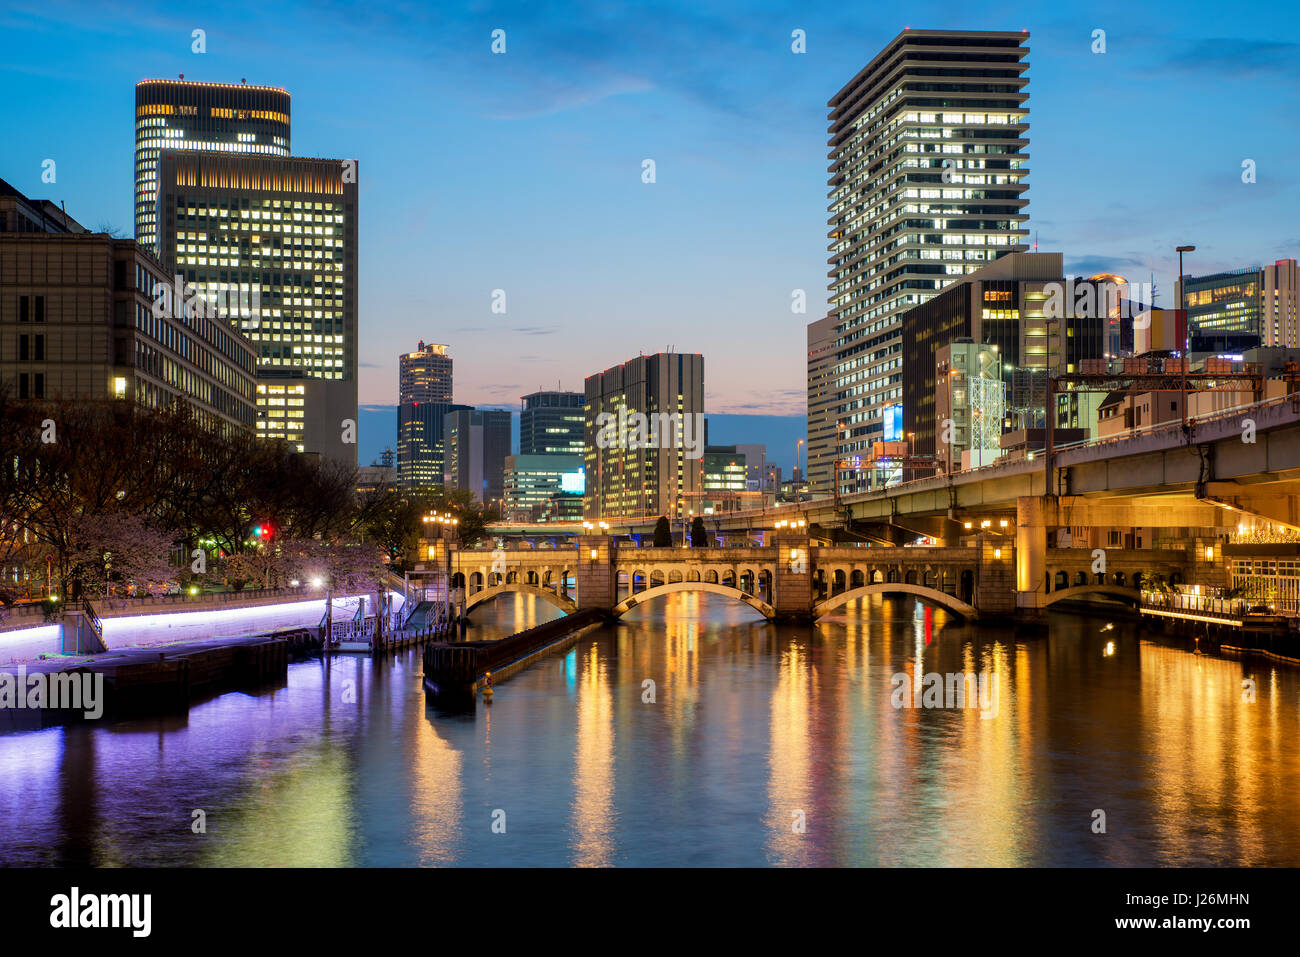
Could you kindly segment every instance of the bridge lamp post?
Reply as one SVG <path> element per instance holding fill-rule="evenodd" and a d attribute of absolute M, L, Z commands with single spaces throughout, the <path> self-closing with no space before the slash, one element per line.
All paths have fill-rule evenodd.
<path fill-rule="evenodd" d="M 1185 290 L 1183 260 L 1184 253 L 1195 251 L 1195 245 L 1181 245 L 1176 248 L 1179 258 L 1179 297 L 1178 310 L 1182 313 L 1184 324 L 1184 330 L 1183 353 L 1181 365 L 1182 372 L 1181 387 L 1182 423 L 1185 435 L 1187 433 L 1188 419 L 1187 404 L 1188 400 L 1187 381 L 1190 347 L 1190 324 L 1187 319 L 1185 308 Z"/>

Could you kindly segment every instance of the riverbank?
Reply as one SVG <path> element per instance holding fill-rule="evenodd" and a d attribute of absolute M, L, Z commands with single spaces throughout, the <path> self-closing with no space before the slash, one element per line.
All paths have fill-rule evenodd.
<path fill-rule="evenodd" d="M 289 629 L 255 636 L 222 637 L 143 648 L 132 648 L 95 655 L 59 656 L 28 664 L 0 667 L 0 675 L 15 675 L 50 688 L 76 681 L 80 687 L 74 707 L 61 700 L 42 700 L 37 707 L 0 707 L 0 731 L 24 731 L 83 721 L 113 720 L 147 714 L 185 711 L 199 702 L 228 691 L 283 685 L 290 660 L 319 640 L 310 629 Z"/>

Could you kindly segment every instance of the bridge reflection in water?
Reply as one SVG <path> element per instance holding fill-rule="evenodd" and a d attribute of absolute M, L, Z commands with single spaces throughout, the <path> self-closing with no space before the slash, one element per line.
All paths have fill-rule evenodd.
<path fill-rule="evenodd" d="M 386 659 L 344 658 L 294 665 L 285 689 L 217 697 L 183 718 L 64 728 L 0 738 L 0 859 L 4 863 L 436 865 L 1298 865 L 1300 843 L 1293 802 L 1300 776 L 1300 679 L 1293 668 L 1199 656 L 1147 636 L 1138 624 L 1054 615 L 1048 635 L 1020 640 L 1010 629 L 970 624 L 909 598 L 876 597 L 837 608 L 815 625 L 773 624 L 752 608 L 709 594 L 681 593 L 651 601 L 498 687 L 494 702 L 471 715 L 443 716 L 430 707 L 421 687 L 418 651 Z M 935 673 L 997 677 L 997 717 L 969 708 L 894 707 L 894 679 Z M 475 628 L 513 630 L 517 611 L 542 621 L 558 613 L 534 597 L 501 598 L 475 611 Z M 208 811 L 208 834 L 190 833 L 190 808 Z M 1107 834 L 1091 831 L 1096 808 L 1106 812 Z M 1255 680 L 1255 700 L 1243 701 L 1242 678 Z M 491 830 L 497 810 L 505 813 L 506 833 Z"/>

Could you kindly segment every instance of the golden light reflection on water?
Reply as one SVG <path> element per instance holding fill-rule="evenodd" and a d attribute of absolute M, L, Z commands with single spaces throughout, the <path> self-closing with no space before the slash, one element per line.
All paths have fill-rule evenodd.
<path fill-rule="evenodd" d="M 573 835 L 572 844 L 574 865 L 586 867 L 608 866 L 613 863 L 615 818 L 614 805 L 614 735 L 612 698 L 606 664 L 601 660 L 597 645 L 591 644 L 585 654 L 578 655 L 579 667 L 576 709 L 575 785 L 572 812 Z"/>
<path fill-rule="evenodd" d="M 1266 809 L 1297 806 L 1296 726 L 1285 728 L 1278 722 L 1279 699 L 1276 666 L 1192 655 L 1145 641 L 1141 647 L 1141 673 L 1144 692 L 1141 705 L 1142 737 L 1147 765 L 1151 770 L 1152 801 L 1162 810 L 1153 823 L 1160 843 L 1176 856 L 1186 843 L 1189 824 L 1195 829 L 1200 850 L 1248 863 L 1267 861 L 1276 836 L 1265 824 Z M 1255 683 L 1253 702 L 1242 681 L 1249 676 Z"/>
<path fill-rule="evenodd" d="M 814 674 L 806 645 L 792 643 L 780 653 L 777 678 L 770 705 L 768 811 L 768 857 L 774 863 L 784 865 L 805 865 L 815 848 L 807 837 L 809 817 L 818 825 L 811 771 L 811 699 Z"/>
<path fill-rule="evenodd" d="M 408 735 L 411 741 L 410 756 L 412 770 L 411 799 L 415 845 L 419 851 L 419 863 L 424 866 L 444 866 L 456 864 L 464 818 L 462 784 L 464 755 L 438 732 L 436 723 L 429 721 L 421 709 L 411 709 L 407 716 Z"/>
<path fill-rule="evenodd" d="M 34 781 L 0 818 L 0 862 L 71 859 L 93 834 L 97 862 L 224 865 L 497 864 L 605 866 L 610 864 L 957 865 L 1299 864 L 1300 669 L 1199 655 L 1126 622 L 1107 629 L 1096 619 L 1053 617 L 1050 636 L 963 623 L 910 601 L 876 598 L 849 605 L 815 626 L 772 625 L 720 597 L 684 594 L 660 600 L 499 685 L 494 704 L 454 717 L 430 709 L 419 683 L 418 653 L 385 663 L 348 659 L 294 666 L 289 687 L 256 695 L 224 695 L 179 721 L 69 733 L 66 748 L 37 749 L 20 737 L 0 738 L 0 768 L 22 768 Z M 894 707 L 892 677 L 900 672 L 910 684 L 925 673 L 986 675 L 996 679 L 996 717 L 982 718 L 980 708 Z M 202 839 L 154 808 L 207 807 L 210 832 Z M 480 612 L 476 628 L 513 627 L 513 599 Z M 509 836 L 490 832 L 486 814 L 498 806 L 512 809 Z M 529 597 L 524 623 L 554 616 Z M 1106 810 L 1108 833 L 1092 833 L 1092 810 Z M 642 701 L 646 678 L 656 680 L 656 703 Z M 1243 699 L 1242 678 L 1254 679 L 1255 701 Z"/>

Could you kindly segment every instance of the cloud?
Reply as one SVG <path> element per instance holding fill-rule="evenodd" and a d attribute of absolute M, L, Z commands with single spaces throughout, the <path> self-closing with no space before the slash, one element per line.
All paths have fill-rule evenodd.
<path fill-rule="evenodd" d="M 1130 272 L 1136 269 L 1144 271 L 1148 269 L 1148 259 L 1131 254 L 1110 256 L 1093 254 L 1079 257 L 1069 257 L 1064 260 L 1064 271 L 1069 275 L 1088 277 L 1100 273 L 1124 274 L 1126 270 Z"/>
<path fill-rule="evenodd" d="M 1300 76 L 1300 44 L 1293 42 L 1252 40 L 1228 38 L 1208 38 L 1196 42 L 1186 49 L 1170 57 L 1165 61 L 1163 69 L 1210 75 L 1221 78 L 1242 78 L 1266 76 Z M 1162 72 L 1158 69 L 1149 72 Z"/>

